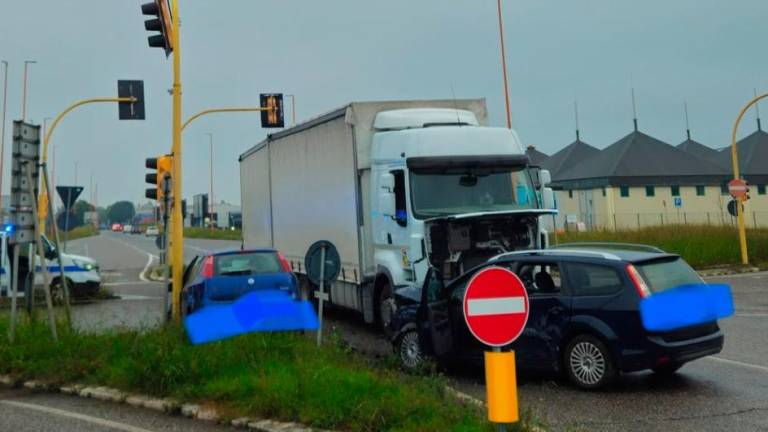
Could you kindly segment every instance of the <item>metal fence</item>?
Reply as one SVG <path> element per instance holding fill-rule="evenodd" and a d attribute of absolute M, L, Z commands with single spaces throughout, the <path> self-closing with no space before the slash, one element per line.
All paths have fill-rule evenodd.
<path fill-rule="evenodd" d="M 702 225 L 725 226 L 736 226 L 736 218 L 730 215 L 727 210 L 717 212 L 690 212 L 678 211 L 656 212 L 618 213 L 596 213 L 590 214 L 584 213 L 564 215 L 560 214 L 544 220 L 545 227 L 549 230 L 555 229 L 560 231 L 623 230 L 669 225 Z M 768 212 L 760 212 L 745 210 L 744 215 L 746 228 L 768 228 Z"/>

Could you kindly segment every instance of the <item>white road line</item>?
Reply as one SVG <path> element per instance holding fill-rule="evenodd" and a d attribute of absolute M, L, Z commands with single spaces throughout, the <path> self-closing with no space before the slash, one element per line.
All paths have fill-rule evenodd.
<path fill-rule="evenodd" d="M 39 405 L 8 400 L 0 400 L 0 404 L 26 409 L 78 420 L 85 422 L 102 426 L 126 432 L 153 432 L 149 430 L 126 424 L 87 415 Z"/>
<path fill-rule="evenodd" d="M 123 245 L 131 248 L 139 252 L 148 256 L 148 260 L 144 268 L 139 275 L 140 280 L 144 282 L 153 282 L 145 277 L 145 275 L 152 263 L 154 259 L 160 259 L 157 255 L 152 254 L 137 247 L 129 243 L 109 237 L 105 237 Z"/>
<path fill-rule="evenodd" d="M 88 244 L 86 243 L 84 243 L 85 256 L 91 257 L 90 256 L 88 246 Z"/>
<path fill-rule="evenodd" d="M 148 296 L 136 295 L 122 294 L 118 294 L 118 297 L 122 300 L 151 300 L 162 299 L 162 297 L 158 296 Z"/>
<path fill-rule="evenodd" d="M 495 298 L 473 299 L 468 300 L 468 316 L 479 316 L 524 313 L 525 311 L 525 303 L 523 297 L 499 297 Z"/>
<path fill-rule="evenodd" d="M 768 372 L 768 367 L 759 365 L 732 360 L 722 358 L 718 357 L 710 356 L 705 358 L 720 362 L 722 363 L 734 365 L 756 370 L 764 372 Z"/>

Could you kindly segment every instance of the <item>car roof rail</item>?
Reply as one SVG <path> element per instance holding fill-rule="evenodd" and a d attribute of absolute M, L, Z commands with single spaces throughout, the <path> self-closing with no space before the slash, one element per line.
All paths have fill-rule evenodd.
<path fill-rule="evenodd" d="M 573 242 L 571 243 L 564 243 L 552 246 L 549 248 L 589 248 L 594 247 L 610 249 L 632 250 L 635 251 L 655 253 L 666 253 L 665 251 L 655 246 L 641 244 L 614 242 Z"/>

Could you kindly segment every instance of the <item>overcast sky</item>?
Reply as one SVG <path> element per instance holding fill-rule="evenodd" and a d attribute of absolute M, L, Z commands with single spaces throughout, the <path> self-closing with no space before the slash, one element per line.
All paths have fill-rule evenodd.
<path fill-rule="evenodd" d="M 753 88 L 768 92 L 768 56 L 766 52 L 768 5 L 764 0 L 514 0 L 504 0 L 513 125 L 525 143 L 551 154 L 574 140 L 573 102 L 578 99 L 583 140 L 601 149 L 632 130 L 630 87 L 636 88 L 640 130 L 676 145 L 685 138 L 683 101 L 688 100 L 693 137 L 711 147 L 725 147 L 737 110 L 752 96 Z M 299 120 L 354 100 L 438 98 L 465 97 L 487 97 L 491 125 L 504 126 L 504 112 L 496 8 L 494 0 L 272 0 L 181 0 L 184 117 L 206 107 L 256 105 L 261 92 L 295 93 Z M 116 79 L 144 79 L 147 93 L 147 121 L 117 121 L 117 106 L 89 106 L 69 115 L 51 140 L 56 149 L 56 176 L 61 184 L 73 184 L 78 161 L 78 183 L 88 188 L 91 174 L 98 185 L 100 206 L 122 199 L 143 201 L 144 158 L 169 151 L 171 132 L 171 63 L 159 49 L 148 49 L 140 6 L 145 0 L 3 0 L 0 16 L 0 59 L 10 61 L 6 149 L 10 149 L 10 120 L 20 118 L 23 60 L 37 60 L 29 69 L 28 119 L 40 123 L 79 98 L 116 95 Z M 184 132 L 184 196 L 208 191 L 208 131 L 214 134 L 215 199 L 240 202 L 238 155 L 265 137 L 255 114 L 226 114 L 197 121 Z M 753 114 L 742 128 L 742 135 L 755 130 Z M 5 193 L 8 189 L 10 151 L 6 150 Z"/>

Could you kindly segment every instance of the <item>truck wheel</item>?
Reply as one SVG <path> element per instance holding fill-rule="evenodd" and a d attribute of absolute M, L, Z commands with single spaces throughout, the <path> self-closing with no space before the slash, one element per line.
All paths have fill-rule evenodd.
<path fill-rule="evenodd" d="M 408 370 L 416 370 L 424 363 L 424 356 L 417 331 L 413 330 L 409 330 L 399 337 L 395 345 L 395 349 L 401 365 Z"/>
<path fill-rule="evenodd" d="M 571 340 L 564 351 L 564 366 L 571 381 L 578 387 L 591 390 L 600 388 L 611 382 L 617 374 L 609 351 L 604 343 L 596 337 L 589 335 L 578 335 Z"/>
<path fill-rule="evenodd" d="M 392 319 L 396 309 L 391 286 L 388 282 L 384 282 L 380 287 L 378 291 L 377 308 L 380 328 L 387 337 L 393 336 L 393 332 L 391 326 Z"/>

